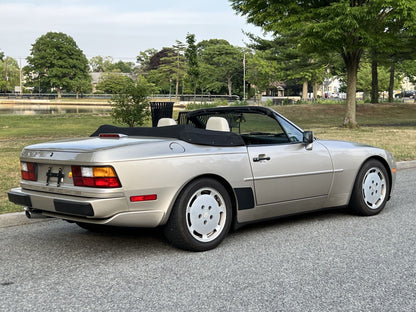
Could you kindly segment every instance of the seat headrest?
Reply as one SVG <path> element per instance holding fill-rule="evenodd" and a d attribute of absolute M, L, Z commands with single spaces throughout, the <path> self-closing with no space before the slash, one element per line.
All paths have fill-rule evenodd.
<path fill-rule="evenodd" d="M 174 119 L 170 118 L 162 118 L 158 120 L 157 128 L 158 127 L 168 126 L 177 125 L 176 121 Z"/>
<path fill-rule="evenodd" d="M 210 117 L 207 122 L 206 126 L 206 130 L 230 132 L 230 130 L 228 122 L 225 118 L 221 117 Z"/>

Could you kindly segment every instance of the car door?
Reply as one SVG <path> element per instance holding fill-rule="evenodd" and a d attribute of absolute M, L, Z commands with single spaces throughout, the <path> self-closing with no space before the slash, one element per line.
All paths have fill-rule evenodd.
<path fill-rule="evenodd" d="M 317 142 L 313 142 L 312 149 L 307 149 L 303 143 L 290 144 L 256 145 L 250 145 L 247 147 L 251 165 L 256 197 L 257 206 L 262 205 L 279 203 L 299 200 L 316 199 L 320 197 L 326 198 L 330 189 L 333 177 L 333 169 L 330 156 L 326 148 Z"/>
<path fill-rule="evenodd" d="M 313 201 L 315 206 L 319 203 L 319 199 L 324 200 L 329 193 L 333 178 L 333 167 L 330 155 L 327 149 L 316 141 L 306 145 L 303 141 L 303 131 L 283 117 L 277 114 L 273 116 L 251 116 L 246 114 L 244 128 L 249 129 L 245 136 L 252 172 L 252 178 L 255 188 L 256 206 L 302 200 L 303 208 Z"/>

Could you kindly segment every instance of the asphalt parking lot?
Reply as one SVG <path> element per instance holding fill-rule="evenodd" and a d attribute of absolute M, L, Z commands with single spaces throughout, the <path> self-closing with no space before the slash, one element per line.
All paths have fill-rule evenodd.
<path fill-rule="evenodd" d="M 217 249 L 202 253 L 183 252 L 168 245 L 159 230 L 117 230 L 104 233 L 90 233 L 72 224 L 57 220 L 16 225 L 11 223 L 0 228 L 0 311 L 228 311 L 416 311 L 416 238 L 415 207 L 416 169 L 399 170 L 394 196 L 381 214 L 373 217 L 358 217 L 339 210 L 314 213 L 248 226 L 230 234 Z"/>

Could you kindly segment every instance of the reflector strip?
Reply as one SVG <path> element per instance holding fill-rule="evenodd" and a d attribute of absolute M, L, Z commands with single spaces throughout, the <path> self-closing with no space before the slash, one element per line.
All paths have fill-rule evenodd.
<path fill-rule="evenodd" d="M 130 201 L 133 202 L 150 201 L 157 200 L 157 194 L 152 194 L 150 195 L 146 195 L 132 196 L 130 197 Z"/>

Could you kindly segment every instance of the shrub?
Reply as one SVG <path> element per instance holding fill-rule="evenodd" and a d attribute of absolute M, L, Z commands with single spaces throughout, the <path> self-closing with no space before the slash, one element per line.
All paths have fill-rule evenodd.
<path fill-rule="evenodd" d="M 148 96 L 156 91 L 154 84 L 150 83 L 141 75 L 134 84 L 127 84 L 122 92 L 111 97 L 110 102 L 113 105 L 111 115 L 115 121 L 127 124 L 129 127 L 133 127 L 137 125 L 142 125 L 150 115 L 149 102 Z"/>

